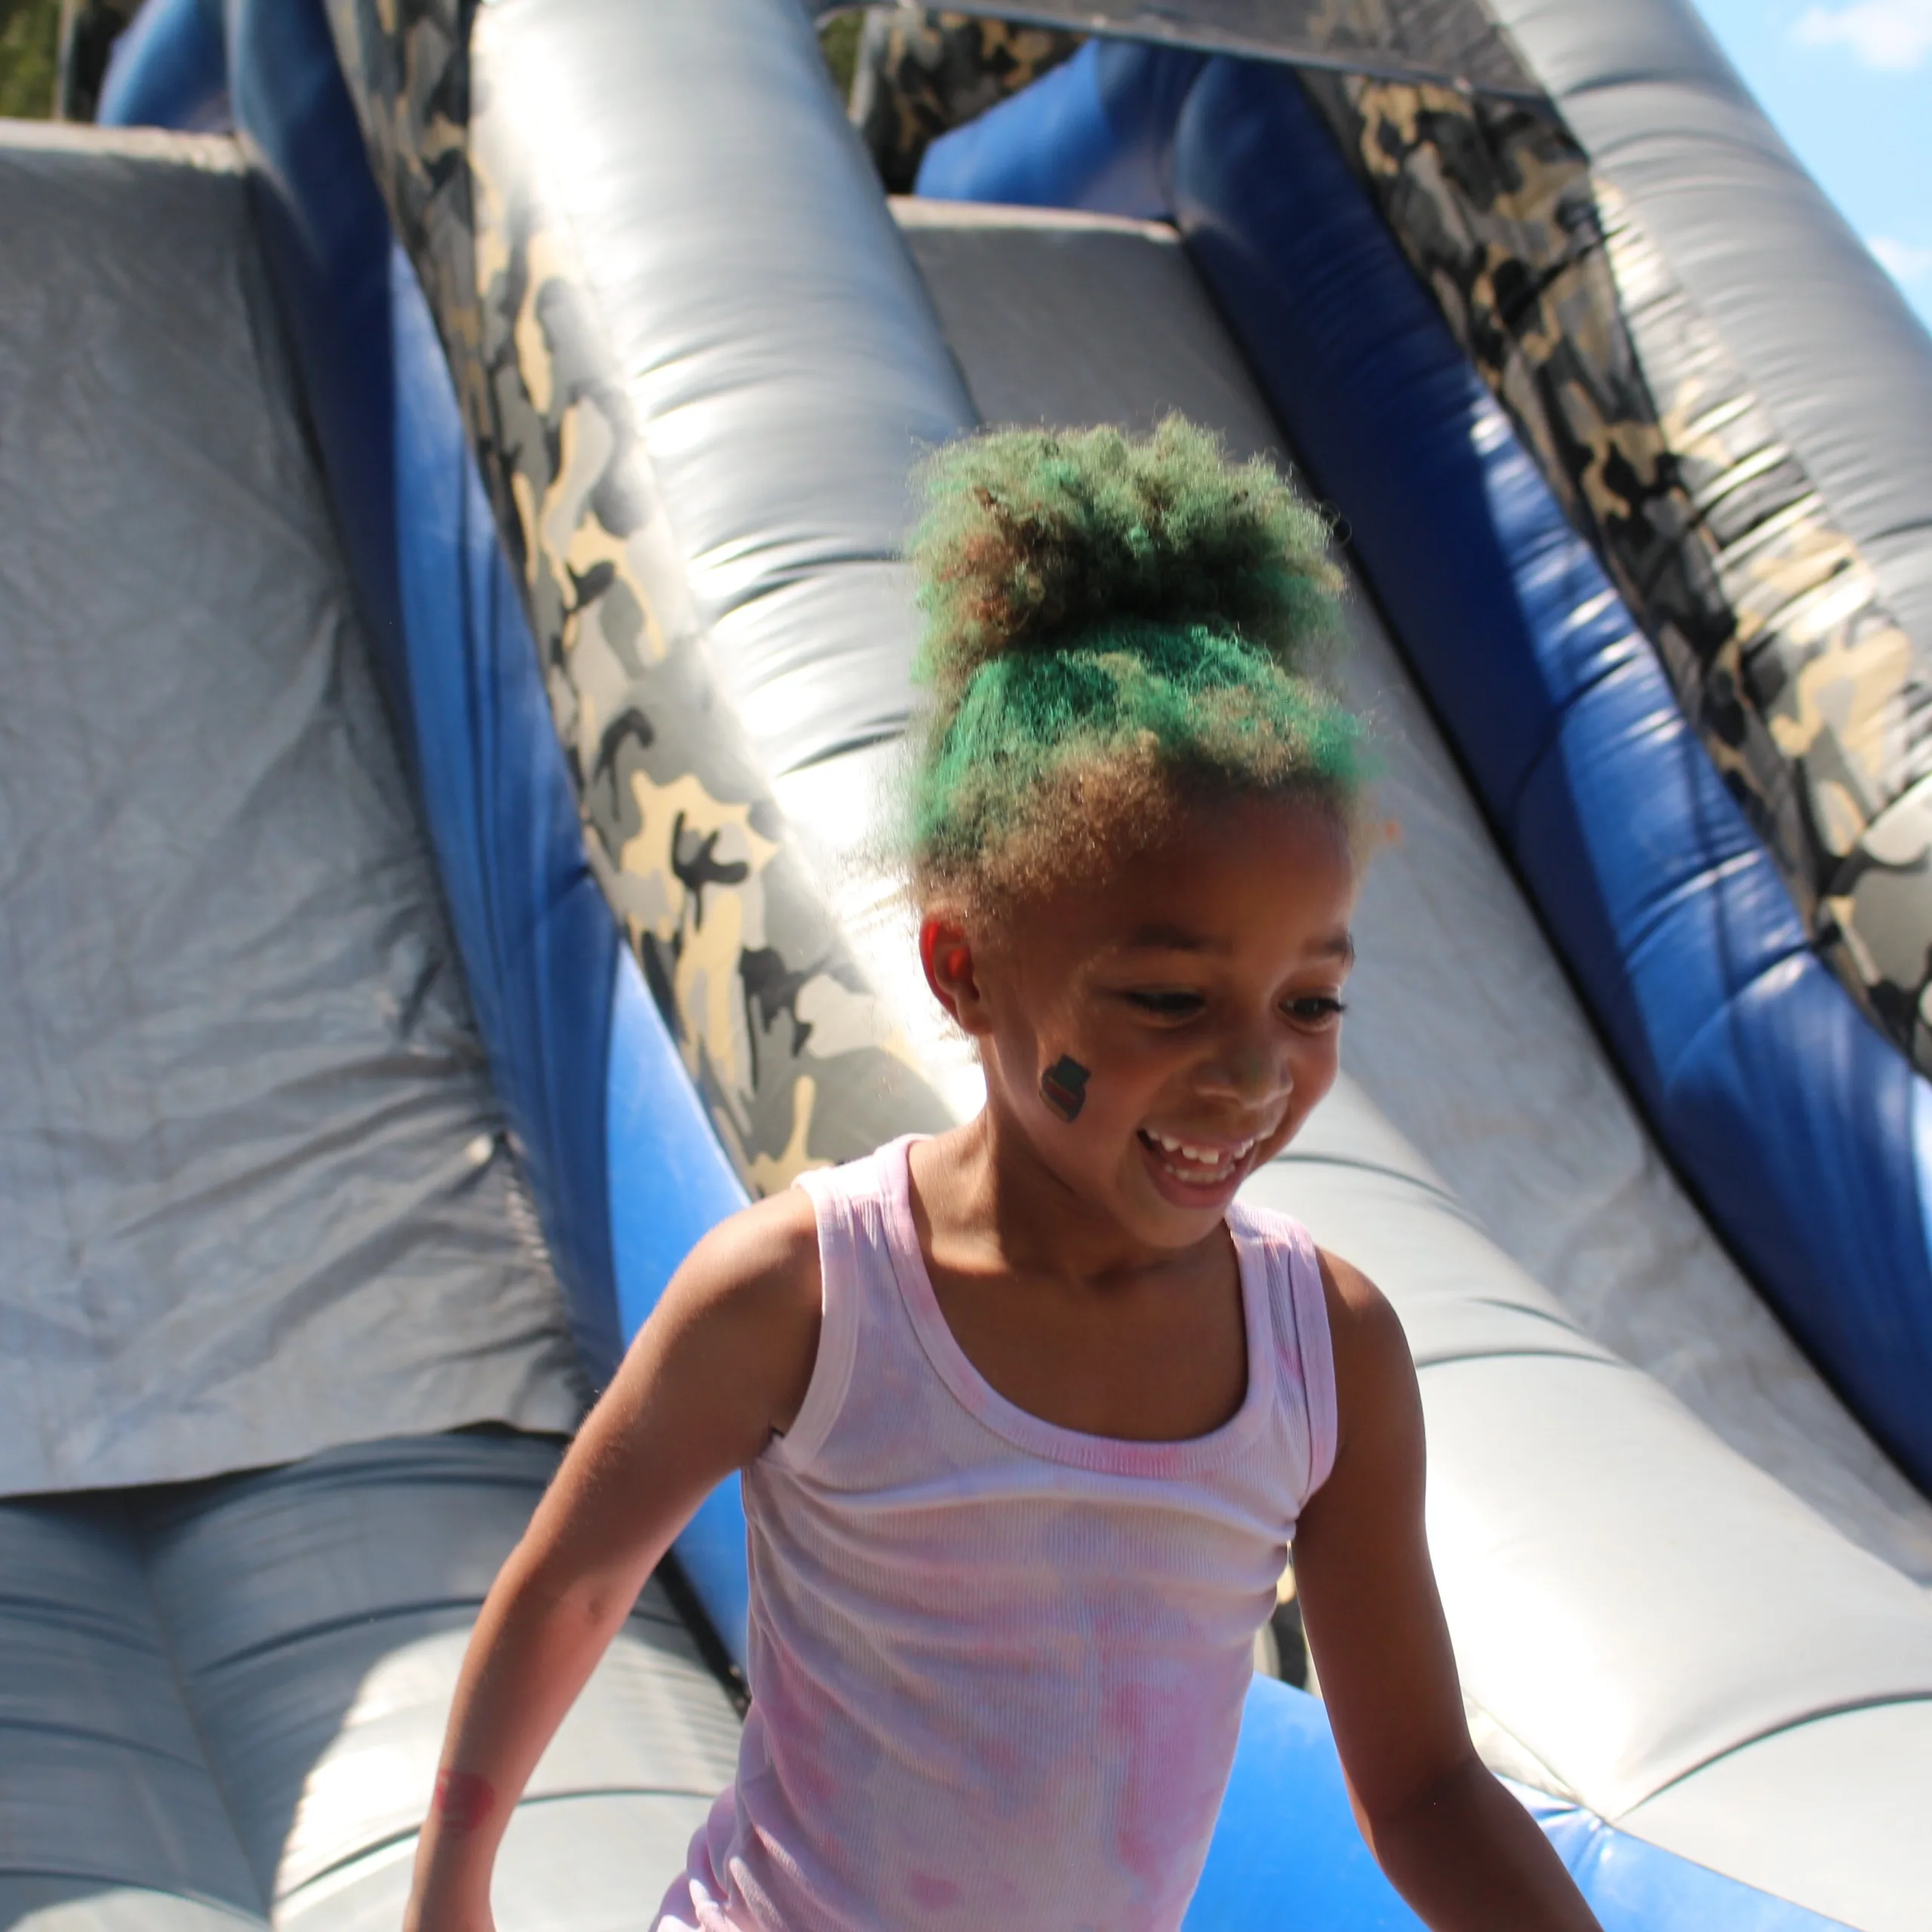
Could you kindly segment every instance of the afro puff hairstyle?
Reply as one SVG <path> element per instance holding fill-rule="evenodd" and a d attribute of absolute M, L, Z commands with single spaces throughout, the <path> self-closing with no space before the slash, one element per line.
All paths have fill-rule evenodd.
<path fill-rule="evenodd" d="M 1328 524 L 1265 459 L 1232 465 L 1211 434 L 1174 416 L 1143 439 L 1112 429 L 994 430 L 946 446 L 919 473 L 928 506 L 910 547 L 926 624 L 915 673 L 930 694 L 916 736 L 907 829 L 914 891 L 923 901 L 944 892 L 989 907 L 1092 869 L 1155 838 L 1178 808 L 1270 793 L 1309 798 L 1349 821 L 1364 775 L 1363 729 L 1321 683 L 1341 642 L 1340 575 L 1327 557 Z"/>

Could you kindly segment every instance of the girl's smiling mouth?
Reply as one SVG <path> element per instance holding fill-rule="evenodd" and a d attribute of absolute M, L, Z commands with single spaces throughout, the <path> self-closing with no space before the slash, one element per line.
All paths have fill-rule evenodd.
<path fill-rule="evenodd" d="M 1231 1189 L 1244 1175 L 1254 1152 L 1265 1137 L 1256 1136 L 1232 1141 L 1174 1137 L 1151 1128 L 1141 1128 L 1137 1135 L 1157 1180 L 1171 1183 L 1161 1190 L 1183 1205 L 1205 1205 L 1202 1195 L 1219 1195 Z"/>

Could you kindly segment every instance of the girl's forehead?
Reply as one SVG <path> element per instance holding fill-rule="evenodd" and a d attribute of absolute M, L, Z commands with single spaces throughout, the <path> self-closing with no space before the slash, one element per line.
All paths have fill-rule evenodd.
<path fill-rule="evenodd" d="M 1266 801 L 1260 809 L 1238 809 L 1186 826 L 1140 853 L 1128 854 L 1106 875 L 1074 885 L 1065 904 L 1039 909 L 1044 920 L 1064 919 L 1110 951 L 1225 951 L 1272 943 L 1296 952 L 1346 959 L 1353 955 L 1348 928 L 1355 892 L 1355 866 L 1346 834 L 1329 812 Z"/>
<path fill-rule="evenodd" d="M 1317 803 L 1265 798 L 1181 814 L 1162 835 L 1124 859 L 1121 883 L 1132 890 L 1208 900 L 1241 897 L 1257 891 L 1324 895 L 1353 881 L 1354 866 L 1349 835 L 1333 811 Z"/>

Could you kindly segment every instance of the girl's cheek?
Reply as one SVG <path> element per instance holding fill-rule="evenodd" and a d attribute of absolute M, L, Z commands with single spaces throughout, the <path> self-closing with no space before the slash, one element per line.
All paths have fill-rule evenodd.
<path fill-rule="evenodd" d="M 1331 1033 L 1321 1036 L 1319 1050 L 1298 1059 L 1293 1070 L 1296 1089 L 1293 1108 L 1297 1117 L 1304 1117 L 1333 1088 L 1340 1071 L 1339 1033 Z"/>
<path fill-rule="evenodd" d="M 1185 1101 L 1195 1083 L 1198 1057 L 1175 1038 L 1138 1029 L 1135 1037 L 1097 1049 L 1091 1084 L 1097 1097 L 1104 1091 L 1109 1111 L 1131 1118 L 1136 1126 L 1165 1098 L 1179 1105 Z"/>

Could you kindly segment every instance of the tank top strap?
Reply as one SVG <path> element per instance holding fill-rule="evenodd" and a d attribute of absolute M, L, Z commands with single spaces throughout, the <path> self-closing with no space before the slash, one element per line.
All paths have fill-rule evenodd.
<path fill-rule="evenodd" d="M 1229 1224 L 1237 1242 L 1251 1247 L 1258 1256 L 1268 1287 L 1275 1341 L 1278 1398 L 1284 1411 L 1299 1414 L 1306 1425 L 1308 1475 L 1303 1503 L 1322 1484 L 1333 1469 L 1338 1440 L 1338 1420 L 1331 1340 L 1318 1250 L 1306 1227 L 1287 1215 L 1237 1202 L 1229 1211 Z"/>
<path fill-rule="evenodd" d="M 907 1136 L 844 1166 L 806 1171 L 795 1182 L 813 1201 L 817 1223 L 821 1276 L 821 1318 L 817 1356 L 806 1394 L 791 1429 L 774 1441 L 768 1454 L 795 1471 L 810 1468 L 822 1453 L 846 1404 L 855 1364 L 863 1352 L 870 1360 L 881 1345 L 891 1350 L 903 1346 L 906 1321 L 896 1291 L 882 1293 L 894 1282 L 888 1221 L 894 1164 L 903 1164 Z"/>

